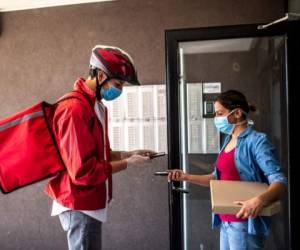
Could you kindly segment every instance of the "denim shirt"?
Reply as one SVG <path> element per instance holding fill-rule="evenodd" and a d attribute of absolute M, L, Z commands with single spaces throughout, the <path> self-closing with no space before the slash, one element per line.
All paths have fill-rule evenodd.
<path fill-rule="evenodd" d="M 287 185 L 287 180 L 283 173 L 280 165 L 274 155 L 274 148 L 267 138 L 266 134 L 255 131 L 252 126 L 248 126 L 238 137 L 234 155 L 235 164 L 240 177 L 241 181 L 246 181 L 261 182 L 269 184 L 269 185 L 274 182 L 280 182 Z M 258 216 L 257 218 L 248 218 L 248 234 L 262 234 L 266 235 L 268 234 L 271 218 L 267 216 Z M 212 213 L 212 220 L 213 228 L 221 224 L 221 220 L 218 214 Z M 221 152 L 230 140 L 232 136 L 226 136 Z M 220 179 L 216 165 L 213 174 L 216 179 Z"/>

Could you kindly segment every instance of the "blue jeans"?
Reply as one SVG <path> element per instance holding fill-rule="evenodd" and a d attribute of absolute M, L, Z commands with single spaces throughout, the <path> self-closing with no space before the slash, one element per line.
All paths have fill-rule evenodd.
<path fill-rule="evenodd" d="M 101 250 L 101 234 L 102 222 L 99 221 L 83 213 L 73 210 L 69 210 L 71 211 L 66 211 L 60 214 L 59 217 L 61 224 L 63 228 L 67 233 L 68 246 L 69 250 Z"/>
<path fill-rule="evenodd" d="M 220 236 L 220 250 L 262 250 L 264 246 L 265 236 L 263 235 L 254 235 L 248 234 L 248 222 L 225 222 L 223 221 L 221 225 Z"/>

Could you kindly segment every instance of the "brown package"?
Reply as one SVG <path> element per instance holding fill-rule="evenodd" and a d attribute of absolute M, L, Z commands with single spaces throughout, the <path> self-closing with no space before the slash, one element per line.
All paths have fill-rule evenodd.
<path fill-rule="evenodd" d="M 211 180 L 210 183 L 212 209 L 212 212 L 220 214 L 236 214 L 240 210 L 241 206 L 233 203 L 235 201 L 245 201 L 258 195 L 266 191 L 268 187 L 268 185 L 264 183 L 255 182 L 235 181 L 229 181 Z M 266 216 L 271 216 L 277 213 L 281 210 L 281 205 L 280 201 L 276 201 L 263 208 L 259 215 Z"/>

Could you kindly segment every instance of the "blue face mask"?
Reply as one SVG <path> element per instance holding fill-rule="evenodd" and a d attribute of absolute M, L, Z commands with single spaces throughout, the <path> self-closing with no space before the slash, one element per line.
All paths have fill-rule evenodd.
<path fill-rule="evenodd" d="M 113 86 L 111 86 L 107 89 L 101 88 L 101 92 L 100 90 L 101 95 L 106 101 L 110 101 L 115 99 L 119 97 L 120 96 L 122 92 L 123 91 L 118 88 Z"/>
<path fill-rule="evenodd" d="M 230 135 L 233 131 L 235 126 L 235 124 L 233 124 L 229 123 L 229 122 L 227 118 L 227 116 L 222 116 L 220 117 L 215 117 L 214 119 L 214 123 L 216 127 L 219 131 L 223 133 L 228 134 Z"/>
<path fill-rule="evenodd" d="M 239 125 L 244 123 L 248 121 L 246 120 L 236 124 L 231 124 L 228 120 L 228 116 L 232 114 L 237 109 L 233 109 L 229 114 L 225 116 L 215 117 L 214 119 L 214 123 L 217 129 L 221 132 L 225 134 L 227 134 L 231 135 L 236 125 Z"/>

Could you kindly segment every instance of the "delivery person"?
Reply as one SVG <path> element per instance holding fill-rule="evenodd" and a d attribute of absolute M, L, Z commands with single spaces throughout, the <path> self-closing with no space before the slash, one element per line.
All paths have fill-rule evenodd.
<path fill-rule="evenodd" d="M 254 106 L 249 105 L 244 95 L 236 90 L 230 90 L 220 94 L 217 98 L 214 105 L 215 111 L 215 125 L 219 131 L 227 135 L 223 146 L 220 152 L 215 165 L 215 170 L 212 174 L 204 175 L 192 175 L 179 170 L 170 171 L 168 178 L 175 181 L 185 181 L 203 186 L 209 186 L 211 180 L 217 179 L 222 180 L 227 180 L 265 182 L 269 184 L 268 190 L 259 196 L 243 201 L 239 201 L 235 202 L 241 206 L 241 210 L 235 215 L 221 214 L 213 214 L 213 226 L 221 225 L 220 236 L 220 250 L 261 250 L 264 246 L 265 237 L 268 233 L 270 222 L 270 217 L 257 216 L 263 207 L 269 203 L 280 198 L 284 191 L 287 183 L 286 177 L 283 174 L 279 163 L 274 156 L 274 148 L 268 140 L 265 134 L 257 132 L 253 128 L 253 122 L 248 119 L 248 112 L 257 110 Z"/>
<path fill-rule="evenodd" d="M 48 195 L 53 199 L 52 216 L 58 215 L 63 228 L 67 233 L 68 246 L 70 250 L 101 250 L 101 225 L 107 218 L 107 205 L 112 197 L 112 184 L 111 180 L 112 174 L 124 170 L 129 167 L 147 162 L 151 152 L 146 150 L 139 150 L 128 152 L 117 152 L 111 151 L 108 138 L 107 119 L 107 109 L 102 103 L 102 99 L 110 101 L 120 96 L 124 84 L 127 83 L 135 85 L 139 85 L 133 61 L 126 52 L 118 48 L 106 46 L 97 46 L 92 49 L 89 75 L 87 79 L 80 78 L 75 82 L 74 91 L 66 95 L 56 108 L 52 124 L 57 143 L 67 170 L 61 173 L 50 181 L 45 190 Z"/>

